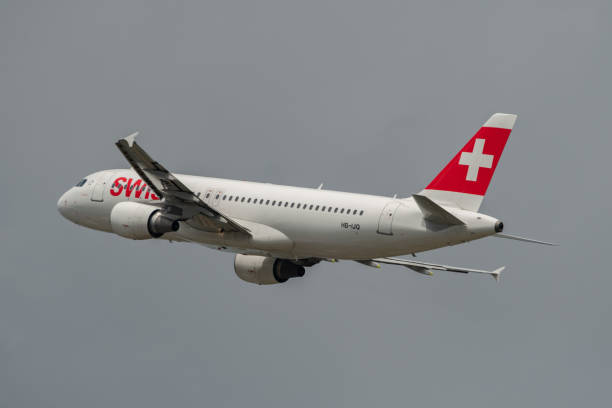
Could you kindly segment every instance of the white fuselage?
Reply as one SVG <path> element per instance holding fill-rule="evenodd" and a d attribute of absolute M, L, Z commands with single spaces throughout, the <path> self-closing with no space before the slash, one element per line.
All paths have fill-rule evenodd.
<path fill-rule="evenodd" d="M 465 221 L 465 225 L 443 226 L 424 221 L 421 211 L 412 198 L 399 199 L 387 197 L 242 181 L 184 175 L 175 175 L 179 180 L 210 206 L 247 227 L 252 233 L 251 238 L 240 232 L 215 231 L 207 232 L 182 222 L 178 231 L 164 234 L 161 239 L 199 243 L 217 249 L 246 254 L 255 254 L 287 259 L 317 258 L 324 259 L 366 259 L 415 253 L 469 241 L 494 234 L 496 219 L 479 213 L 463 210 L 449 205 L 443 208 Z M 58 209 L 65 217 L 82 226 L 113 233 L 109 216 L 113 208 L 118 202 L 131 201 L 160 206 L 164 203 L 148 191 L 139 188 L 127 189 L 128 181 L 131 186 L 141 178 L 131 169 L 102 171 L 90 175 L 82 186 L 74 186 L 58 200 Z"/>

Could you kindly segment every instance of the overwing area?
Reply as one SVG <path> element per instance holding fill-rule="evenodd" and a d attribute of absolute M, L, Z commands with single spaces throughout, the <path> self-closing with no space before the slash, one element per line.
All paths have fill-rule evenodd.
<path fill-rule="evenodd" d="M 164 210 L 167 215 L 184 221 L 193 227 L 208 231 L 231 231 L 242 232 L 250 235 L 250 230 L 208 205 L 195 193 L 187 187 L 162 165 L 153 159 L 135 142 L 135 138 L 139 133 L 135 133 L 116 142 L 117 147 L 138 174 L 160 198 L 164 199 Z"/>

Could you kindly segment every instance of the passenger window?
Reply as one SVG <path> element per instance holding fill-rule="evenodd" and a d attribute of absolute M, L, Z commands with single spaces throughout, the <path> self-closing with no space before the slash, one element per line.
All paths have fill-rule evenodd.
<path fill-rule="evenodd" d="M 233 197 L 234 196 L 230 195 L 228 200 L 231 201 L 233 200 Z"/>
<path fill-rule="evenodd" d="M 318 204 L 315 208 L 316 211 L 318 211 L 320 206 Z"/>
<path fill-rule="evenodd" d="M 362 210 L 361 210 L 359 215 L 361 215 L 359 216 L 363 215 L 364 211 Z"/>
<path fill-rule="evenodd" d="M 328 212 L 331 212 L 332 211 L 332 207 L 329 207 L 328 210 Z"/>
<path fill-rule="evenodd" d="M 278 204 L 279 207 L 282 206 L 282 201 L 279 201 Z"/>
<path fill-rule="evenodd" d="M 276 205 L 276 201 L 275 200 L 272 202 L 272 206 L 275 206 Z"/>
<path fill-rule="evenodd" d="M 312 210 L 313 209 L 313 205 L 310 205 L 309 209 Z"/>
<path fill-rule="evenodd" d="M 338 212 L 338 208 L 337 207 L 334 209 L 334 213 L 337 213 Z"/>
<path fill-rule="evenodd" d="M 289 203 L 287 202 L 285 202 L 284 207 L 287 207 Z"/>
<path fill-rule="evenodd" d="M 324 205 L 321 209 L 321 211 L 323 211 L 324 212 L 326 208 Z"/>
<path fill-rule="evenodd" d="M 351 210 L 349 209 L 347 209 L 347 215 L 350 215 Z"/>
<path fill-rule="evenodd" d="M 342 208 L 340 212 L 342 215 L 344 212 L 344 208 Z"/>
<path fill-rule="evenodd" d="M 296 208 L 298 209 L 302 206 L 300 205 L 302 204 L 298 203 Z"/>
<path fill-rule="evenodd" d="M 219 194 L 217 194 L 215 198 L 215 199 L 219 199 Z"/>
<path fill-rule="evenodd" d="M 227 196 L 228 195 L 224 195 L 223 198 L 223 200 L 226 200 Z"/>
<path fill-rule="evenodd" d="M 357 214 L 357 210 L 353 210 L 353 215 L 356 215 Z"/>
<path fill-rule="evenodd" d="M 265 199 L 260 199 L 260 200 L 259 204 L 263 204 L 264 200 Z"/>
<path fill-rule="evenodd" d="M 251 198 L 250 197 L 247 201 L 247 203 L 250 203 L 251 202 Z"/>
<path fill-rule="evenodd" d="M 293 208 L 295 204 L 295 203 L 292 202 L 290 207 Z"/>
<path fill-rule="evenodd" d="M 210 193 L 207 193 L 206 196 L 206 198 L 209 198 L 210 197 Z"/>
<path fill-rule="evenodd" d="M 271 200 L 267 200 L 266 203 L 266 205 L 269 205 L 270 201 Z"/>

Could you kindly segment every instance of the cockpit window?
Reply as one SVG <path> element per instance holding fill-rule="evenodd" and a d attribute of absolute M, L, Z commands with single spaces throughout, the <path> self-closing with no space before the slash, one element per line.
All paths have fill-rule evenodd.
<path fill-rule="evenodd" d="M 77 183 L 76 186 L 76 187 L 80 187 L 84 185 L 87 181 L 87 179 L 83 179 Z"/>

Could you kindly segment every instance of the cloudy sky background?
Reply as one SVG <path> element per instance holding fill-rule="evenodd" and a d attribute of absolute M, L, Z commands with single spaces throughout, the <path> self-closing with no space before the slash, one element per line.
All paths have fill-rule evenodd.
<path fill-rule="evenodd" d="M 609 1 L 256 1 L 53 1 L 8 0 L 0 3 L 0 181 L 3 202 L 0 221 L 0 406 L 13 407 L 190 407 L 437 406 L 486 407 L 601 405 L 610 399 L 609 384 L 612 373 L 612 279 L 607 253 L 610 249 L 610 121 L 612 85 L 612 8 Z M 481 210 L 505 221 L 505 231 L 563 243 L 556 249 L 491 238 L 421 255 L 419 259 L 480 268 L 507 267 L 500 285 L 483 276 L 438 274 L 431 279 L 394 266 L 376 270 L 351 262 L 317 265 L 302 279 L 271 287 L 256 287 L 234 276 L 231 256 L 192 245 L 133 241 L 71 225 L 56 212 L 57 197 L 82 177 L 99 169 L 127 167 L 113 141 L 140 129 L 140 143 L 174 172 L 316 187 L 393 196 L 419 192 L 493 112 L 518 113 L 518 120 Z"/>

